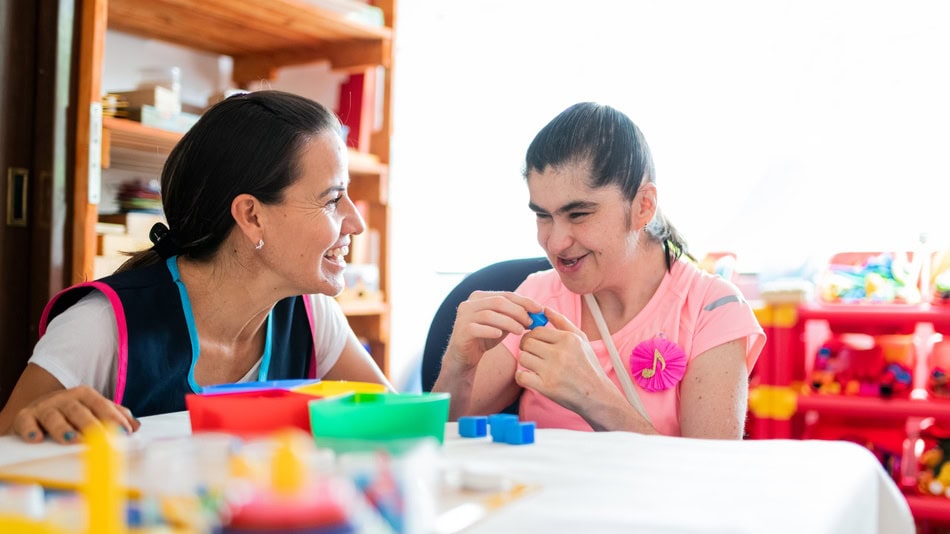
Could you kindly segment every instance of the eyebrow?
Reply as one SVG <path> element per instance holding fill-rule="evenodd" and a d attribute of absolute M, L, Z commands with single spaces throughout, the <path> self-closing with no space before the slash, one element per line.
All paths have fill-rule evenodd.
<path fill-rule="evenodd" d="M 597 202 L 579 200 L 568 203 L 557 209 L 556 213 L 562 214 L 577 210 L 592 210 L 597 206 Z M 536 213 L 548 213 L 544 209 L 529 201 L 529 209 Z"/>
<path fill-rule="evenodd" d="M 335 192 L 343 191 L 344 193 L 348 187 L 348 183 L 340 185 L 338 184 L 332 185 L 320 193 L 319 196 L 321 198 Z"/>

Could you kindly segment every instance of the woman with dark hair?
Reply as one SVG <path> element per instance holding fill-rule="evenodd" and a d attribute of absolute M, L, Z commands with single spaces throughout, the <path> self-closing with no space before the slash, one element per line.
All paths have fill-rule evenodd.
<path fill-rule="evenodd" d="M 29 442 L 39 442 L 47 435 L 62 443 L 73 442 L 85 426 L 109 419 L 131 432 L 139 428 L 136 417 L 185 410 L 184 396 L 211 384 L 295 378 L 345 379 L 381 383 L 393 389 L 356 337 L 333 297 L 341 292 L 350 237 L 366 228 L 348 193 L 347 153 L 337 118 L 320 104 L 299 96 L 272 90 L 234 95 L 209 109 L 172 150 L 162 171 L 162 197 L 167 226 L 159 224 L 151 229 L 152 249 L 134 254 L 114 275 L 66 289 L 49 302 L 41 320 L 41 336 L 28 365 L 0 415 L 0 432 L 12 431 Z"/>
<path fill-rule="evenodd" d="M 537 134 L 527 151 L 525 173 L 530 199 L 529 208 L 536 213 L 538 240 L 554 268 L 532 275 L 514 292 L 476 292 L 461 305 L 434 390 L 452 392 L 451 416 L 497 413 L 520 396 L 519 416 L 540 426 L 586 430 L 624 430 L 647 434 L 737 439 L 743 436 L 748 390 L 748 376 L 766 340 L 749 304 L 732 283 L 703 272 L 687 259 L 686 242 L 659 211 L 652 156 L 642 133 L 626 115 L 608 106 L 581 102 L 560 113 Z"/>

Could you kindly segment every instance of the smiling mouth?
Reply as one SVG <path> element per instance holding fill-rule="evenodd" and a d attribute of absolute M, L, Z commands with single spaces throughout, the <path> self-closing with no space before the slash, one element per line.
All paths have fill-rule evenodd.
<path fill-rule="evenodd" d="M 341 247 L 336 247 L 327 251 L 327 253 L 323 256 L 331 260 L 338 261 L 342 262 L 349 251 L 349 246 L 343 246 Z"/>
<path fill-rule="evenodd" d="M 574 258 L 558 258 L 558 261 L 563 265 L 569 267 L 575 265 L 579 261 L 585 257 L 586 257 L 586 253 L 585 255 Z"/>

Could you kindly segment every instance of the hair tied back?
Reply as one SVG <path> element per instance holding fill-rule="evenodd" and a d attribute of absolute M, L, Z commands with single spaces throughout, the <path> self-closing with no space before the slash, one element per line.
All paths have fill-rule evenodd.
<path fill-rule="evenodd" d="M 153 245 L 153 249 L 159 254 L 162 259 L 166 259 L 174 255 L 178 254 L 180 247 L 175 231 L 170 229 L 163 223 L 160 222 L 153 225 L 149 232 L 149 238 Z"/>

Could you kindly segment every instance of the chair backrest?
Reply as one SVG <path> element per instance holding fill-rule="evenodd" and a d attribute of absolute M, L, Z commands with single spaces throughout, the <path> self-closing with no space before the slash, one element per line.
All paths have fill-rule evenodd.
<path fill-rule="evenodd" d="M 467 275 L 446 297 L 436 312 L 429 329 L 424 349 L 421 370 L 422 391 L 431 391 L 440 371 L 442 358 L 454 325 L 458 306 L 476 290 L 493 291 L 514 291 L 531 273 L 552 268 L 546 257 L 507 260 L 489 265 Z M 506 411 L 518 408 L 516 404 L 509 407 Z"/>

